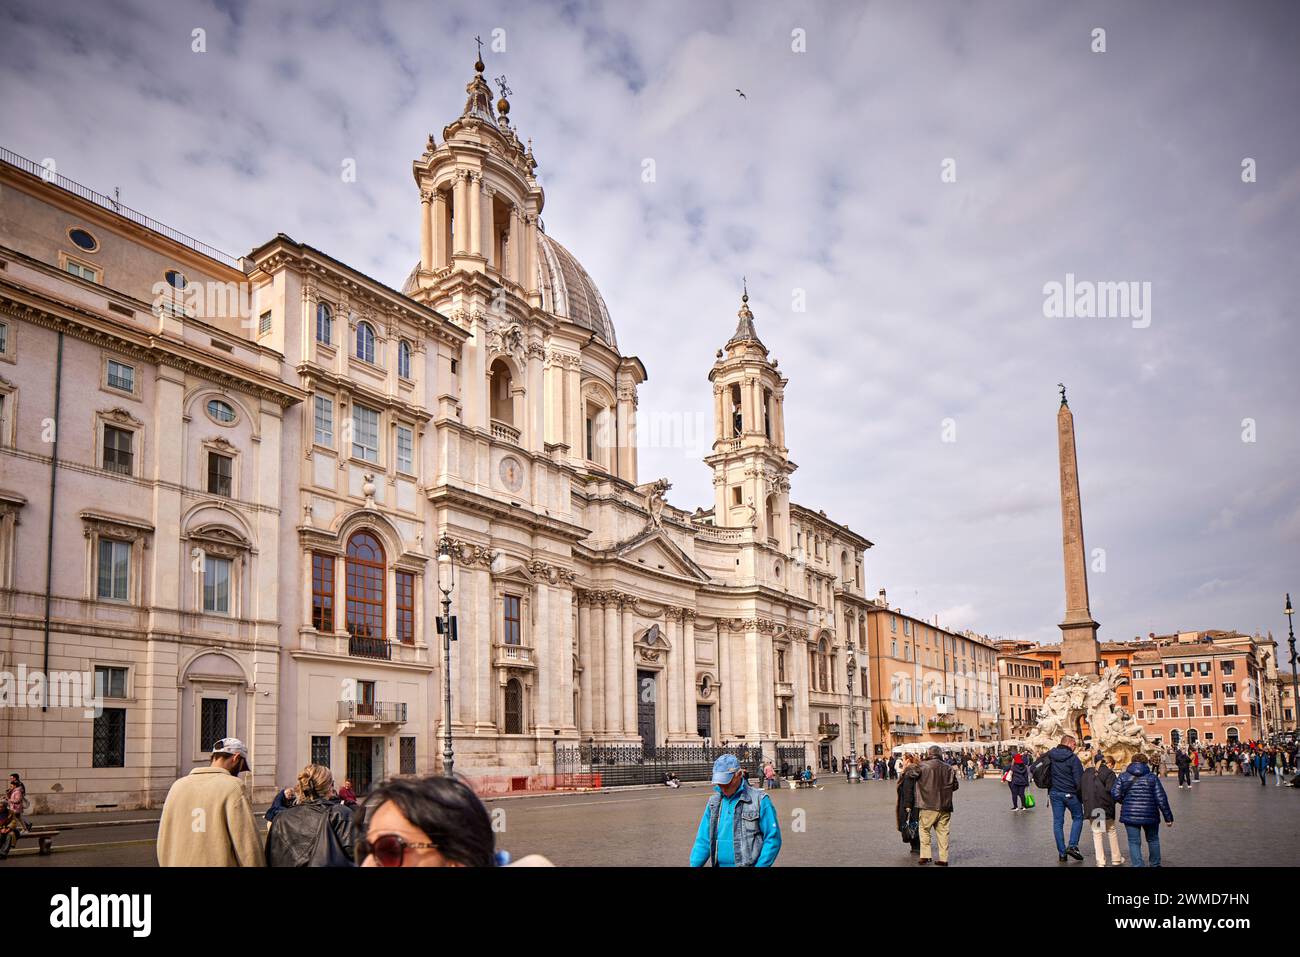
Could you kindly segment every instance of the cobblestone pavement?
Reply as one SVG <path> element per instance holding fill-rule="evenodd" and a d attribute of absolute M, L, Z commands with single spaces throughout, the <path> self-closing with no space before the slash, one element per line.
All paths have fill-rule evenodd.
<path fill-rule="evenodd" d="M 505 826 L 498 843 L 516 856 L 539 852 L 561 866 L 684 866 L 709 792 L 706 786 L 688 786 L 678 790 L 656 789 L 504 799 L 487 802 Z M 1190 790 L 1178 790 L 1175 777 L 1164 779 L 1175 818 L 1175 827 L 1162 830 L 1162 852 L 1166 867 L 1292 865 L 1300 860 L 1300 789 L 1259 785 L 1255 779 L 1205 776 Z M 781 823 L 784 840 L 779 866 L 916 866 L 894 827 L 895 782 L 864 782 L 851 786 L 838 777 L 824 779 L 824 790 L 778 791 L 772 795 Z M 993 777 L 963 784 L 956 794 L 951 857 L 953 866 L 1094 866 L 1091 838 L 1086 829 L 1080 844 L 1085 863 L 1058 864 L 1046 798 L 1032 811 L 1011 813 L 1008 789 Z M 154 865 L 153 823 L 143 823 L 120 828 L 67 832 L 68 842 L 83 847 L 45 857 L 13 856 L 0 867 Z M 1121 847 L 1128 852 L 1121 827 Z"/>

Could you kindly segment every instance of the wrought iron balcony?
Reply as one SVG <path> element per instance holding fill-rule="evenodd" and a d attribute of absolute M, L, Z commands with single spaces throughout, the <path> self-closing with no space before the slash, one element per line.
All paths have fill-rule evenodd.
<path fill-rule="evenodd" d="M 338 720 L 342 722 L 384 724 L 404 724 L 407 719 L 407 704 L 402 702 L 368 702 L 343 700 L 338 702 Z"/>
<path fill-rule="evenodd" d="M 518 644 L 498 643 L 494 647 L 494 658 L 496 667 L 519 667 L 536 668 L 536 663 L 533 647 Z"/>
<path fill-rule="evenodd" d="M 837 723 L 823 723 L 818 725 L 818 732 L 819 736 L 833 739 L 838 737 L 840 732 L 840 725 Z"/>
<path fill-rule="evenodd" d="M 923 732 L 920 724 L 900 722 L 895 722 L 889 726 L 892 734 L 899 735 L 919 735 Z"/>
<path fill-rule="evenodd" d="M 493 419 L 491 422 L 491 431 L 493 438 L 505 442 L 518 446 L 520 445 L 521 431 L 518 429 L 506 423 Z"/>
<path fill-rule="evenodd" d="M 348 639 L 348 654 L 355 657 L 385 660 L 390 660 L 394 657 L 392 645 L 395 643 L 386 638 L 355 635 L 350 635 Z"/>

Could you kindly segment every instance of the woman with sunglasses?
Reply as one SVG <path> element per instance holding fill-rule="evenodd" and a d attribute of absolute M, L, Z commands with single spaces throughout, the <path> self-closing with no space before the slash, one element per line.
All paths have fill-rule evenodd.
<path fill-rule="evenodd" d="M 363 867 L 489 867 L 507 863 L 508 855 L 494 850 L 495 839 L 488 811 L 472 789 L 459 780 L 443 777 L 403 777 L 388 780 L 375 789 L 366 800 L 364 818 L 365 837 L 357 844 L 357 858 Z M 517 861 L 517 866 L 550 866 L 544 858 L 534 855 Z"/>

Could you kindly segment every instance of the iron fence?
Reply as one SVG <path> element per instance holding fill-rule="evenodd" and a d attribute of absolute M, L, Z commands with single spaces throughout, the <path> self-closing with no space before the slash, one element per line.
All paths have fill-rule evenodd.
<path fill-rule="evenodd" d="M 807 757 L 805 744 L 794 744 L 792 745 L 777 745 L 776 750 L 776 758 L 775 769 L 782 778 L 796 777 L 807 766 L 811 763 Z"/>
<path fill-rule="evenodd" d="M 723 754 L 733 754 L 755 783 L 761 779 L 763 756 L 761 747 L 756 745 L 737 745 L 722 747 L 710 747 L 694 745 L 659 746 L 649 750 L 638 744 L 610 745 L 584 743 L 576 746 L 557 745 L 555 749 L 556 787 L 563 788 L 590 786 L 611 787 L 635 785 L 663 784 L 667 773 L 675 773 L 681 781 L 704 781 L 710 778 L 714 761 Z"/>

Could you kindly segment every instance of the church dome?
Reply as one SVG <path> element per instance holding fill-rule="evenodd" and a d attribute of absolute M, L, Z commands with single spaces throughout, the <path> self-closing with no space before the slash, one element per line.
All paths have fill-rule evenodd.
<path fill-rule="evenodd" d="M 572 254 L 562 245 L 539 230 L 537 234 L 538 246 L 536 259 L 538 266 L 537 286 L 541 293 L 543 310 L 554 316 L 591 331 L 608 347 L 617 351 L 616 335 L 604 299 L 589 274 Z M 403 285 L 402 292 L 408 295 L 418 289 L 417 278 L 420 266 L 417 262 Z"/>

